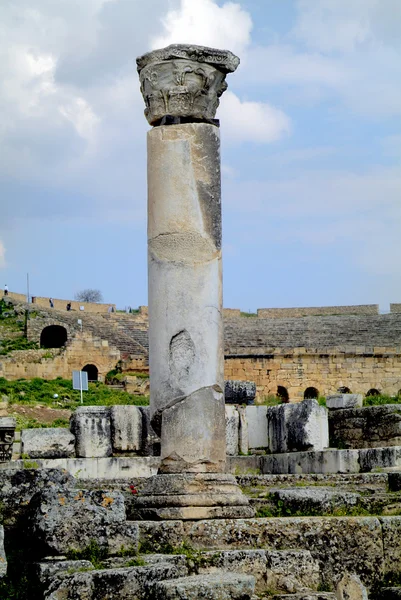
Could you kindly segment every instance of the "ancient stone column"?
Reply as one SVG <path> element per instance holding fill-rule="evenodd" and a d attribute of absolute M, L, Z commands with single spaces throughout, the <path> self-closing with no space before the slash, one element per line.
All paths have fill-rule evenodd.
<path fill-rule="evenodd" d="M 150 409 L 152 425 L 161 439 L 161 474 L 188 474 L 184 479 L 149 482 L 147 503 L 157 503 L 152 495 L 168 490 L 160 501 L 165 506 L 175 494 L 179 506 L 188 505 L 185 514 L 194 515 L 191 506 L 205 503 L 204 491 L 215 488 L 215 504 L 225 505 L 223 489 L 232 496 L 227 500 L 233 504 L 247 504 L 236 496 L 235 484 L 229 475 L 223 475 L 226 459 L 223 356 L 221 221 L 220 158 L 219 122 L 214 119 L 220 96 L 227 87 L 225 76 L 237 68 L 240 60 L 230 52 L 197 46 L 173 45 L 166 48 L 148 53 L 137 59 L 142 92 L 146 105 L 145 116 L 153 127 L 148 134 L 148 246 Z M 197 514 L 211 514 L 209 508 L 197 510 Z M 184 502 L 185 482 L 188 482 L 188 494 Z M 168 513 L 177 517 L 177 513 L 169 509 Z"/>
<path fill-rule="evenodd" d="M 220 472 L 224 470 L 226 452 L 224 431 L 225 425 L 223 388 L 224 378 L 222 303 L 220 152 L 219 125 L 214 119 L 220 96 L 226 88 L 225 78 L 227 73 L 236 69 L 240 60 L 229 52 L 194 46 L 176 45 L 141 56 L 137 61 L 142 91 L 146 106 L 145 115 L 153 128 L 148 134 L 148 243 L 149 311 L 150 410 L 153 426 L 161 436 L 162 472 Z"/>

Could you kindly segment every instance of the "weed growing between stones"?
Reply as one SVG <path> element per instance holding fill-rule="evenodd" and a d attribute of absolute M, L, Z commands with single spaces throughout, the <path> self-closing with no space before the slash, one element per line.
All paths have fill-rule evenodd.
<path fill-rule="evenodd" d="M 318 509 L 320 508 L 311 507 L 300 510 L 295 510 L 290 506 L 286 504 L 283 500 L 276 501 L 273 496 L 267 495 L 266 498 L 270 503 L 260 507 L 256 512 L 256 518 L 301 517 L 312 517 L 316 516 L 329 517 L 347 517 L 368 516 L 372 516 L 372 513 L 367 509 L 360 505 L 348 507 L 332 507 L 326 510 Z M 376 516 L 381 514 L 382 510 L 376 510 L 375 513 Z"/>
<path fill-rule="evenodd" d="M 107 549 L 101 548 L 95 540 L 91 540 L 89 544 L 86 548 L 81 551 L 76 550 L 72 548 L 67 554 L 67 558 L 70 560 L 87 560 L 92 563 L 95 569 L 102 569 L 104 560 L 107 558 Z"/>

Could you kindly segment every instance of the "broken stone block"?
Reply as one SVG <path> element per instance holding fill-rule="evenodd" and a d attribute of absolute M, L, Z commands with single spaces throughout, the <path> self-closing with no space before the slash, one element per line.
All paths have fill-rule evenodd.
<path fill-rule="evenodd" d="M 267 561 L 266 586 L 269 589 L 284 591 L 289 594 L 293 594 L 308 589 L 317 589 L 321 578 L 319 564 L 318 560 L 314 559 L 309 551 L 301 550 L 266 550 Z"/>
<path fill-rule="evenodd" d="M 140 451 L 142 444 L 142 414 L 138 407 L 131 405 L 117 405 L 110 408 L 112 449 L 117 452 Z"/>
<path fill-rule="evenodd" d="M 306 515 L 311 515 L 315 514 L 319 515 L 332 513 L 335 509 L 356 507 L 360 499 L 360 494 L 322 487 L 318 487 L 307 487 L 280 489 L 270 489 L 270 496 L 272 501 L 282 508 L 288 514 L 293 514 L 300 513 Z"/>
<path fill-rule="evenodd" d="M 84 458 L 97 457 L 107 457 L 112 455 L 111 434 L 110 408 L 99 406 L 83 406 L 77 408 L 71 417 L 70 428 L 75 437 L 76 456 Z"/>
<path fill-rule="evenodd" d="M 236 407 L 232 406 L 225 406 L 226 428 L 226 451 L 227 455 L 233 456 L 238 455 L 239 449 L 239 415 Z"/>
<path fill-rule="evenodd" d="M 267 408 L 268 433 L 269 449 L 271 453 L 280 453 L 304 451 L 319 451 L 329 446 L 328 418 L 328 412 L 326 408 L 318 404 L 316 400 L 312 399 L 308 399 L 298 404 L 284 404 Z"/>
<path fill-rule="evenodd" d="M 29 456 L 29 458 L 69 458 L 75 456 L 75 436 L 67 429 L 63 428 L 23 429 L 21 435 L 21 454 Z"/>
<path fill-rule="evenodd" d="M 269 444 L 268 441 L 267 407 L 268 406 L 246 406 L 246 413 L 248 425 L 248 440 L 249 448 L 252 449 L 267 448 Z"/>
<path fill-rule="evenodd" d="M 368 595 L 367 591 L 365 587 L 362 583 L 359 577 L 355 574 L 345 573 L 337 587 L 337 600 L 368 600 Z"/>
<path fill-rule="evenodd" d="M 328 395 L 326 398 L 326 405 L 328 409 L 333 410 L 353 408 L 361 408 L 363 405 L 363 398 L 362 394 L 343 394 L 339 393 L 334 395 Z"/>
<path fill-rule="evenodd" d="M 4 529 L 2 525 L 0 525 L 0 579 L 6 575 L 7 571 L 7 563 L 6 556 L 4 548 Z"/>
<path fill-rule="evenodd" d="M 250 600 L 253 594 L 255 585 L 255 577 L 248 575 L 228 573 L 221 571 L 213 574 L 189 576 L 169 581 L 162 581 L 155 584 L 155 600 L 162 600 L 196 600 L 204 599 L 207 600 Z"/>
<path fill-rule="evenodd" d="M 137 547 L 138 532 L 136 523 L 125 522 L 126 515 L 123 494 L 117 491 L 65 489 L 59 486 L 42 490 L 31 499 L 29 520 L 31 533 L 37 541 L 38 554 L 43 556 L 48 555 L 68 554 L 72 550 L 82 551 L 93 543 L 106 550 L 108 554 L 117 554 L 122 547 Z"/>
<path fill-rule="evenodd" d="M 225 396 L 225 402 L 228 404 L 253 404 L 255 399 L 256 393 L 256 383 L 251 381 L 227 380 L 225 383 L 225 388 L 224 392 Z"/>
<path fill-rule="evenodd" d="M 160 472 L 167 473 L 194 472 L 224 472 L 226 455 L 224 400 L 221 389 L 216 385 L 199 389 L 187 396 L 179 399 L 171 406 L 163 410 L 162 415 L 161 442 L 161 462 Z"/>

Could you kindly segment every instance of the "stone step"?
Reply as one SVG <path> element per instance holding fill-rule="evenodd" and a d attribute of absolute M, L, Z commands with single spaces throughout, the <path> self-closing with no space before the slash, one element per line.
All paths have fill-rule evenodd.
<path fill-rule="evenodd" d="M 290 474 L 238 475 L 236 478 L 243 491 L 251 496 L 255 496 L 260 493 L 268 492 L 270 488 L 287 488 L 313 486 L 314 487 L 329 486 L 334 489 L 343 491 L 368 493 L 372 494 L 379 491 L 386 492 L 390 482 L 390 477 L 395 481 L 397 476 L 390 476 L 387 473 L 379 472 L 381 473 L 355 473 L 313 474 Z M 397 488 L 394 482 L 392 487 Z"/>
<path fill-rule="evenodd" d="M 307 592 L 292 594 L 276 594 L 272 596 L 269 596 L 269 600 L 336 600 L 337 598 L 336 593 L 331 593 L 307 591 Z"/>
<path fill-rule="evenodd" d="M 323 583 L 330 583 L 338 579 L 347 571 L 360 576 L 362 582 L 370 586 L 380 582 L 387 574 L 401 570 L 401 517 L 294 517 L 227 520 L 223 519 L 194 522 L 171 521 L 167 522 L 138 522 L 140 543 L 156 550 L 169 544 L 174 547 L 180 546 L 184 542 L 193 548 L 216 550 L 245 550 L 266 548 L 278 550 L 309 550 L 313 559 L 319 562 Z"/>
<path fill-rule="evenodd" d="M 253 594 L 255 581 L 253 576 L 240 574 L 218 572 L 213 574 L 201 575 L 195 575 L 187 577 L 160 582 L 155 584 L 155 600 L 190 600 L 196 600 L 203 598 L 210 600 L 248 600 Z"/>

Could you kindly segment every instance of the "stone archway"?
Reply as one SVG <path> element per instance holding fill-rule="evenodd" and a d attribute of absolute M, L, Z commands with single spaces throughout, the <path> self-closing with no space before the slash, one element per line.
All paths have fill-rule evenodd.
<path fill-rule="evenodd" d="M 380 391 L 379 390 L 375 388 L 370 388 L 366 394 L 366 397 L 371 396 L 375 396 L 380 395 Z"/>
<path fill-rule="evenodd" d="M 68 337 L 66 328 L 62 326 L 58 325 L 51 325 L 44 328 L 41 333 L 40 338 L 40 346 L 43 348 L 60 348 L 64 346 L 66 342 Z"/>
<path fill-rule="evenodd" d="M 304 393 L 304 399 L 318 399 L 319 396 L 319 392 L 317 388 L 313 387 L 307 387 Z"/>
<path fill-rule="evenodd" d="M 281 401 L 283 403 L 288 403 L 289 401 L 289 396 L 287 388 L 283 386 L 279 385 L 278 384 L 277 391 L 277 396 Z"/>
<path fill-rule="evenodd" d="M 342 386 L 337 389 L 337 392 L 344 394 L 348 394 L 352 393 L 350 389 L 346 386 Z"/>
<path fill-rule="evenodd" d="M 98 368 L 93 364 L 86 364 L 82 369 L 82 371 L 84 371 L 88 373 L 88 381 L 98 381 Z"/>

